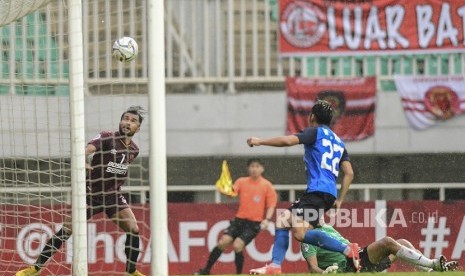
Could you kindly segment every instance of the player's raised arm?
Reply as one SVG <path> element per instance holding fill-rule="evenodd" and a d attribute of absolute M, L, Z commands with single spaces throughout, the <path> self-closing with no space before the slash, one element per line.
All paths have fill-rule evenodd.
<path fill-rule="evenodd" d="M 97 149 L 96 148 L 94 145 L 90 144 L 88 144 L 85 149 L 86 166 L 86 170 L 93 170 L 92 166 L 89 164 L 88 160 L 89 156 L 95 153 Z"/>
<path fill-rule="evenodd" d="M 97 150 L 95 146 L 91 144 L 89 144 L 86 146 L 85 153 L 86 158 L 87 158 L 91 155 L 97 151 L 95 150 Z"/>
<path fill-rule="evenodd" d="M 256 137 L 252 137 L 246 140 L 250 147 L 263 145 L 267 146 L 280 147 L 288 147 L 293 146 L 299 144 L 314 144 L 316 140 L 317 132 L 317 128 L 311 127 L 299 133 L 291 135 L 285 136 L 276 137 L 268 139 L 261 139 Z"/>
<path fill-rule="evenodd" d="M 85 151 L 86 165 L 85 163 L 86 170 L 90 171 L 94 169 L 92 167 L 89 163 L 88 160 L 89 156 L 90 156 L 95 153 L 97 149 L 96 148 L 94 145 L 90 144 L 88 144 L 85 149 Z"/>
<path fill-rule="evenodd" d="M 251 137 L 247 139 L 247 143 L 250 147 L 257 146 L 263 146 L 284 147 L 288 147 L 293 146 L 299 144 L 299 140 L 297 136 L 293 135 L 289 135 L 287 136 L 283 136 L 266 139 L 262 139 L 255 137 Z"/>

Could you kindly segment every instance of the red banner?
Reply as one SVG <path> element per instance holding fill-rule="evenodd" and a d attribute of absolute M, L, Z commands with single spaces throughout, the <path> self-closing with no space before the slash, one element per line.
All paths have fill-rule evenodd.
<path fill-rule="evenodd" d="M 379 208 L 379 204 L 368 202 L 346 203 L 338 217 L 326 221 L 334 226 L 350 240 L 358 242 L 361 246 L 365 246 L 379 238 L 380 233 L 389 235 L 397 239 L 402 238 L 408 239 L 418 249 L 426 255 L 432 257 L 443 254 L 450 258 L 463 261 L 465 254 L 465 202 L 456 202 L 452 204 L 433 201 L 388 202 L 384 208 Z M 234 204 L 169 204 L 169 237 L 167 237 L 169 246 L 169 266 L 170 274 L 191 274 L 205 264 L 210 250 L 215 246 L 222 232 L 229 224 L 229 219 L 233 218 L 238 206 Z M 43 244 L 60 226 L 63 214 L 69 211 L 68 207 L 55 206 L 44 208 L 30 206 L 4 205 L 0 208 L 1 213 L 0 246 L 0 275 L 11 275 L 20 268 L 35 261 Z M 89 264 L 90 275 L 100 275 L 112 273 L 123 275 L 125 260 L 124 250 L 125 234 L 110 221 L 102 216 L 98 216 L 88 222 Z M 270 261 L 274 230 L 273 224 L 268 231 L 262 231 L 258 236 L 245 250 L 245 263 L 244 272 L 252 268 L 260 266 Z M 140 258 L 138 266 L 142 272 L 150 275 L 149 211 L 149 205 L 133 205 L 133 209 L 138 219 L 142 237 Z M 45 267 L 45 275 L 69 275 L 72 252 L 72 246 L 69 240 Z M 297 242 L 292 242 L 292 246 L 287 253 L 283 269 L 287 273 L 301 273 L 307 270 L 306 263 L 302 260 Z M 235 274 L 234 255 L 229 249 L 221 257 L 211 273 L 217 274 Z M 392 270 L 408 270 L 408 267 L 395 265 Z M 289 203 L 280 203 L 281 208 L 288 207 Z"/>
<path fill-rule="evenodd" d="M 364 139 L 374 134 L 374 126 L 376 95 L 376 81 L 375 77 L 344 79 L 333 78 L 331 79 L 317 79 L 295 78 L 288 77 L 286 80 L 286 87 L 288 104 L 287 123 L 287 134 L 298 133 L 308 126 L 308 117 L 314 104 L 317 99 L 323 99 L 329 101 L 335 109 L 332 128 L 338 136 L 347 141 Z"/>
<path fill-rule="evenodd" d="M 279 0 L 279 53 L 286 56 L 319 55 L 368 55 L 396 53 L 460 52 L 465 48 L 464 44 L 465 0 L 448 1 L 434 0 L 423 0 L 419 1 L 401 0 L 352 1 L 338 0 L 331 1 L 321 0 Z"/>
<path fill-rule="evenodd" d="M 419 130 L 426 129 L 433 126 L 438 122 L 447 120 L 461 114 L 465 113 L 465 76 L 459 76 L 454 77 L 450 76 L 424 77 L 402 76 L 394 76 L 397 90 L 401 98 L 402 104 L 407 120 L 412 128 Z"/>

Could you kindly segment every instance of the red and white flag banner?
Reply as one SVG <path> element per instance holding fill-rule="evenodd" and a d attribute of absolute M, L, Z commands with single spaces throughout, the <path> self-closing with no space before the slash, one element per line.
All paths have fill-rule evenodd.
<path fill-rule="evenodd" d="M 376 77 L 354 78 L 344 78 L 316 79 L 288 77 L 286 80 L 286 87 L 288 104 L 287 121 L 287 133 L 291 134 L 300 132 L 308 126 L 308 118 L 312 108 L 316 100 L 321 99 L 330 102 L 335 110 L 332 127 L 333 131 L 343 139 L 347 141 L 352 140 L 360 140 L 373 135 L 375 129 L 374 125 L 376 98 Z"/>
<path fill-rule="evenodd" d="M 442 121 L 450 119 L 455 116 L 465 112 L 465 76 L 450 76 L 428 77 L 400 76 L 395 76 L 394 78 L 397 90 L 401 98 L 403 108 L 409 123 L 412 128 L 420 130 L 428 128 L 436 124 L 437 121 Z"/>
<path fill-rule="evenodd" d="M 290 56 L 317 55 L 321 56 L 362 55 L 423 53 L 454 52 L 460 52 L 464 50 L 465 18 L 465 0 L 444 1 L 438 0 L 422 0 L 418 1 L 404 0 L 349 1 L 305 0 L 279 0 L 279 53 L 284 56 Z"/>

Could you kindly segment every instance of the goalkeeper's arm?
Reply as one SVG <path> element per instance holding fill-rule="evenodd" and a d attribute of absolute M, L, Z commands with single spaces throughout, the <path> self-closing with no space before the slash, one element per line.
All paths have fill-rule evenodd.
<path fill-rule="evenodd" d="M 86 147 L 85 151 L 86 163 L 86 170 L 93 170 L 93 169 L 88 160 L 90 156 L 96 152 L 96 147 L 94 145 L 90 144 L 89 143 Z"/>
<path fill-rule="evenodd" d="M 337 273 L 339 268 L 337 263 L 334 263 L 334 264 L 326 268 L 322 273 L 323 274 L 333 274 Z"/>
<path fill-rule="evenodd" d="M 325 270 L 321 269 L 318 265 L 318 261 L 316 256 L 310 256 L 307 258 L 307 262 L 309 269 L 310 273 L 326 274 L 337 273 L 338 268 L 339 268 L 337 264 L 335 264 L 326 268 Z"/>
<path fill-rule="evenodd" d="M 320 274 L 324 272 L 325 271 L 320 268 L 319 269 L 317 257 L 314 255 L 315 256 L 310 256 L 307 258 L 307 262 L 310 274 L 311 273 L 318 273 Z"/>

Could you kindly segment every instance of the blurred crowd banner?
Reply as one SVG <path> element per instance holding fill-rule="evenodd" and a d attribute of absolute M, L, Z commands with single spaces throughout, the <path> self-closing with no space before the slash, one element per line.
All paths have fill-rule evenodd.
<path fill-rule="evenodd" d="M 432 126 L 438 121 L 442 121 L 450 119 L 457 115 L 461 114 L 465 112 L 465 76 L 459 76 L 418 77 L 408 76 L 401 76 L 399 75 L 394 77 L 396 86 L 401 98 L 403 108 L 410 126 L 415 129 L 425 129 Z"/>
<path fill-rule="evenodd" d="M 373 135 L 375 130 L 376 82 L 376 77 L 316 79 L 288 77 L 286 80 L 286 87 L 288 104 L 287 119 L 287 133 L 291 134 L 300 132 L 308 126 L 309 115 L 314 104 L 317 99 L 322 99 L 331 103 L 335 109 L 332 128 L 338 136 L 347 141 L 352 140 L 360 140 Z"/>
<path fill-rule="evenodd" d="M 465 253 L 465 200 L 452 203 L 435 201 L 410 201 L 394 202 L 379 201 L 375 202 L 347 202 L 337 215 L 327 218 L 326 222 L 332 225 L 348 239 L 365 247 L 376 240 L 388 235 L 396 239 L 407 239 L 419 250 L 428 257 L 436 257 L 443 254 L 450 259 L 463 260 Z M 169 218 L 169 237 L 158 237 L 168 240 L 169 273 L 179 275 L 189 275 L 205 265 L 210 251 L 215 247 L 224 230 L 233 218 L 237 210 L 237 204 L 168 204 Z M 63 214 L 69 213 L 71 206 L 59 205 L 43 207 L 21 205 L 1 205 L 0 212 L 5 212 L 1 215 L 0 256 L 0 270 L 10 276 L 20 268 L 35 261 L 48 238 L 62 226 Z M 101 213 L 88 222 L 88 247 L 89 269 L 90 274 L 103 273 L 121 273 L 125 267 L 125 255 L 124 250 L 126 235 Z M 263 230 L 245 249 L 245 261 L 244 272 L 270 262 L 275 230 L 273 223 L 267 230 Z M 139 222 L 141 241 L 141 253 L 138 266 L 142 272 L 150 275 L 150 265 L 151 255 L 149 235 L 150 205 L 131 205 Z M 44 272 L 48 275 L 69 275 L 72 256 L 72 244 L 70 239 L 47 265 Z M 308 270 L 301 256 L 298 243 L 290 237 L 292 246 L 288 250 L 283 268 L 285 273 L 302 273 Z M 229 248 L 221 257 L 213 269 L 212 274 L 235 274 L 234 253 Z M 413 268 L 396 264 L 392 267 L 392 271 L 408 271 Z M 279 204 L 279 208 L 288 208 L 290 203 L 284 202 Z"/>
<path fill-rule="evenodd" d="M 333 1 L 317 0 L 311 1 L 289 0 L 279 0 L 279 53 L 286 56 L 321 55 L 365 55 L 385 54 L 389 51 L 399 53 L 419 53 L 458 52 L 464 49 L 465 0 L 444 1 L 434 0 L 413 1 L 409 0 L 348 1 Z"/>

